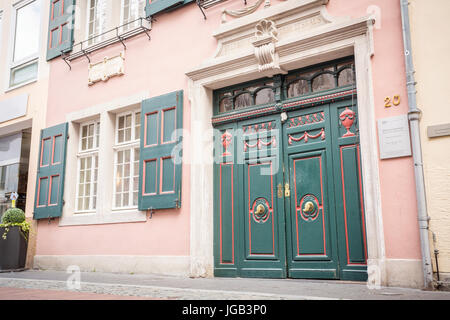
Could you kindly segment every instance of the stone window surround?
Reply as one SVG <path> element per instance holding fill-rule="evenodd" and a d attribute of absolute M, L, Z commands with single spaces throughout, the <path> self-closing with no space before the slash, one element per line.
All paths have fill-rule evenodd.
<path fill-rule="evenodd" d="M 62 216 L 59 220 L 59 226 L 84 225 L 135 222 L 146 222 L 146 212 L 138 211 L 137 208 L 123 209 L 113 209 L 113 201 L 114 185 L 113 183 L 114 161 L 112 161 L 114 154 L 116 119 L 117 115 L 127 111 L 133 111 L 139 108 L 142 100 L 149 98 L 149 92 L 139 92 L 139 93 L 111 101 L 103 104 L 87 107 L 81 110 L 70 113 L 66 115 L 66 120 L 69 124 L 68 132 L 69 136 L 67 148 L 66 163 L 66 170 L 64 194 L 64 203 Z M 68 183 L 77 179 L 77 157 L 79 146 L 80 124 L 95 119 L 100 121 L 100 137 L 98 153 L 99 160 L 98 176 L 102 178 L 97 187 L 97 206 L 96 213 L 76 214 L 76 184 Z"/>
<path fill-rule="evenodd" d="M 185 74 L 189 77 L 189 86 L 188 95 L 192 109 L 191 116 L 191 189 L 197 192 L 190 192 L 191 202 L 190 217 L 191 221 L 190 236 L 190 275 L 194 277 L 213 276 L 213 163 L 212 159 L 213 151 L 212 136 L 204 138 L 204 133 L 212 129 L 211 121 L 213 106 L 213 90 L 316 64 L 351 55 L 355 56 L 357 95 L 360 118 L 361 151 L 365 203 L 364 207 L 368 245 L 368 264 L 369 284 L 378 274 L 381 286 L 386 283 L 386 262 L 382 218 L 377 146 L 371 64 L 373 53 L 373 33 L 374 16 L 353 19 L 349 18 L 334 18 L 327 13 L 326 6 L 329 0 L 290 0 L 223 24 L 212 35 L 219 41 L 214 57 Z M 261 72 L 250 40 L 254 34 L 256 25 L 265 18 L 284 28 L 285 37 L 279 37 L 275 45 L 275 68 Z M 313 25 L 315 17 L 321 17 L 325 23 L 321 25 Z M 311 23 L 301 25 L 309 19 Z"/>

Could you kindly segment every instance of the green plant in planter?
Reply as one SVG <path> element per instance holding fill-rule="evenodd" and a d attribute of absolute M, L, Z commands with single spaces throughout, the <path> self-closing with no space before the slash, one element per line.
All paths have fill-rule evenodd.
<path fill-rule="evenodd" d="M 4 232 L 2 236 L 3 240 L 7 238 L 7 233 L 9 232 L 9 228 L 16 226 L 20 227 L 21 233 L 24 238 L 28 240 L 27 236 L 30 229 L 30 224 L 26 220 L 24 211 L 18 208 L 9 208 L 3 215 L 2 220 L 0 226 L 4 228 Z"/>

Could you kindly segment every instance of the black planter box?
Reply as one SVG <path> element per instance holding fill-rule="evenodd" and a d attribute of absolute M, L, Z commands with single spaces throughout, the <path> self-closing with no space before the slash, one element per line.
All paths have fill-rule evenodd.
<path fill-rule="evenodd" d="M 0 271 L 12 271 L 26 268 L 25 267 L 28 242 L 24 237 L 23 233 L 18 226 L 14 226 L 9 228 L 9 232 L 7 234 L 7 238 L 3 239 L 2 235 L 6 232 L 4 227 L 0 227 Z M 28 237 L 28 234 L 25 235 Z"/>

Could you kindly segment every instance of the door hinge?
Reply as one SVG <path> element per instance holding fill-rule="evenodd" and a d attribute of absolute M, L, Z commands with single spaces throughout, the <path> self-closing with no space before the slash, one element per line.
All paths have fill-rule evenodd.
<path fill-rule="evenodd" d="M 289 183 L 286 183 L 285 186 L 285 197 L 290 197 L 290 187 Z"/>

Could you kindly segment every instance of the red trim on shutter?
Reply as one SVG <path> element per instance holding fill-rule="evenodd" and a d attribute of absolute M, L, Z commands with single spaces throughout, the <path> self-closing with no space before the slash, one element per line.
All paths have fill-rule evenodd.
<path fill-rule="evenodd" d="M 55 177 L 60 177 L 60 175 L 58 174 L 56 175 L 52 175 L 50 178 L 49 182 L 49 186 L 48 199 L 47 206 L 57 206 L 59 201 L 59 199 L 57 199 L 56 203 L 51 203 L 51 199 L 53 179 Z M 59 190 L 59 186 L 58 184 L 58 188 Z"/>
<path fill-rule="evenodd" d="M 157 119 L 158 117 L 158 111 L 153 111 L 155 112 L 150 112 L 145 114 L 144 117 L 144 125 L 145 123 L 144 130 L 144 135 L 145 133 L 144 142 L 144 148 L 149 147 L 155 146 L 158 145 L 158 142 L 154 143 L 156 144 L 149 145 L 147 140 L 148 134 L 147 122 L 147 117 L 148 115 L 157 114 Z M 158 126 L 156 129 L 156 134 L 158 134 Z M 158 141 L 158 137 L 156 137 L 156 141 Z M 157 122 L 157 127 L 158 125 L 158 120 Z"/>
<path fill-rule="evenodd" d="M 169 159 L 173 159 L 173 157 L 171 156 L 166 156 L 168 157 L 164 157 L 160 158 L 160 184 L 159 193 L 162 194 L 171 194 L 175 193 L 175 169 L 176 167 L 174 163 L 173 170 L 173 186 L 174 190 L 170 191 L 162 191 L 162 185 L 163 169 L 163 165 L 164 161 L 163 160 Z"/>
<path fill-rule="evenodd" d="M 155 193 L 145 193 L 146 185 L 146 163 L 149 162 L 153 162 L 153 160 L 156 164 L 155 169 L 155 178 L 157 175 L 157 169 L 158 159 L 156 158 L 152 159 L 147 159 L 143 161 L 143 171 L 142 190 L 142 195 L 145 196 L 152 195 L 156 195 L 157 193 L 157 179 L 155 179 Z"/>

